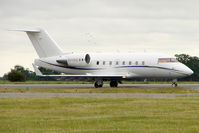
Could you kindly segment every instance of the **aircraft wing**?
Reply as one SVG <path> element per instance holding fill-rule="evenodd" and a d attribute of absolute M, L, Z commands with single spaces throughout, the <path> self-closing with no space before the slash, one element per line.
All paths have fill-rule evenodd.
<path fill-rule="evenodd" d="M 74 77 L 81 78 L 85 78 L 83 77 L 88 78 L 121 78 L 125 79 L 127 77 L 124 75 L 97 75 L 99 74 L 95 75 L 91 74 L 83 75 L 43 75 L 39 69 L 33 64 L 32 63 L 35 72 L 37 76 L 46 77 L 65 77 L 76 78 Z"/>

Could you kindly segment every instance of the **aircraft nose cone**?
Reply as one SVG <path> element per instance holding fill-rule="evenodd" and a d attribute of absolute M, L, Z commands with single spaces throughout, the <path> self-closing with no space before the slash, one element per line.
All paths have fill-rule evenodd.
<path fill-rule="evenodd" d="M 188 76 L 192 75 L 194 73 L 190 68 L 183 64 L 182 64 L 178 66 L 178 70 L 181 70 L 181 72 Z"/>
<path fill-rule="evenodd" d="M 189 67 L 185 66 L 184 69 L 184 73 L 188 75 L 189 76 L 193 74 L 194 73 Z"/>
<path fill-rule="evenodd" d="M 188 75 L 192 75 L 194 72 L 189 68 L 188 67 L 187 71 L 186 71 Z"/>

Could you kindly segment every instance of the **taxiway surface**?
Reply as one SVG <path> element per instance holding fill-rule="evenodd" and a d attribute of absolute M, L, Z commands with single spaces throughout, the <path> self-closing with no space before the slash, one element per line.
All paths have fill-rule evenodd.
<path fill-rule="evenodd" d="M 44 88 L 94 88 L 93 84 L 0 84 L 0 88 L 5 88 L 12 89 L 16 88 L 27 89 L 25 88 L 29 89 L 40 88 L 40 89 L 42 88 L 46 89 Z M 151 88 L 166 88 L 171 87 L 171 84 L 119 84 L 118 87 L 130 87 Z M 199 84 L 179 84 L 178 86 L 183 88 L 187 88 L 199 90 Z M 104 87 L 106 88 L 109 87 L 109 84 L 104 84 L 103 88 Z"/>

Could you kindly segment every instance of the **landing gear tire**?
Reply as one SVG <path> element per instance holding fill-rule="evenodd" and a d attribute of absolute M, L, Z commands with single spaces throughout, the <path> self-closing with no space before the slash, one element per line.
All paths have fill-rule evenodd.
<path fill-rule="evenodd" d="M 104 86 L 102 84 L 98 85 L 96 82 L 94 85 L 95 88 L 100 88 Z"/>
<path fill-rule="evenodd" d="M 172 83 L 172 87 L 177 87 L 179 85 L 176 83 Z"/>
<path fill-rule="evenodd" d="M 103 87 L 103 81 L 99 80 L 101 81 L 96 81 L 94 85 L 95 88 L 99 88 Z"/>
<path fill-rule="evenodd" d="M 114 80 L 115 81 L 111 81 L 110 83 L 110 87 L 118 87 L 118 82 Z"/>
<path fill-rule="evenodd" d="M 177 81 L 177 79 L 173 79 L 172 82 L 172 87 L 177 87 L 178 86 Z"/>

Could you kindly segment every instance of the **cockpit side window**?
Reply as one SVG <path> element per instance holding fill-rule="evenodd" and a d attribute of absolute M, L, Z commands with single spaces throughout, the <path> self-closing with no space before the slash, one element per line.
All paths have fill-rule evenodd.
<path fill-rule="evenodd" d="M 158 63 L 164 63 L 175 62 L 179 62 L 175 59 L 177 58 L 159 58 L 158 61 Z"/>
<path fill-rule="evenodd" d="M 178 62 L 176 58 L 170 58 L 170 61 L 173 62 Z"/>
<path fill-rule="evenodd" d="M 169 62 L 169 58 L 159 58 L 158 61 L 158 63 L 165 63 Z"/>

